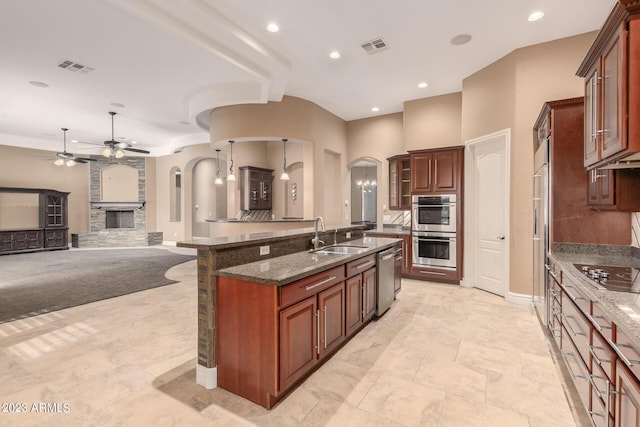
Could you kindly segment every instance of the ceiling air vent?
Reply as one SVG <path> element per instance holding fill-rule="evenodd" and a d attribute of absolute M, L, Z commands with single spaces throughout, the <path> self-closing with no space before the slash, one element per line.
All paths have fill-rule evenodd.
<path fill-rule="evenodd" d="M 63 60 L 59 62 L 57 66 L 63 69 L 73 72 L 90 73 L 88 72 L 93 71 L 93 68 L 84 65 L 68 60 Z"/>
<path fill-rule="evenodd" d="M 379 37 L 361 44 L 361 46 L 369 55 L 374 54 L 379 52 L 388 48 L 387 44 L 382 37 Z"/>

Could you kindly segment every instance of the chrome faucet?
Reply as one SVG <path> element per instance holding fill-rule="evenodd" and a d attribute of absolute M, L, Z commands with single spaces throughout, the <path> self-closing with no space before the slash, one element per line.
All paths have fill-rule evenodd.
<path fill-rule="evenodd" d="M 318 216 L 315 220 L 315 236 L 312 240 L 313 248 L 317 250 L 321 243 L 324 244 L 325 242 L 319 239 L 318 232 L 319 232 L 318 227 L 319 224 L 321 224 L 321 231 L 326 231 L 324 221 L 322 217 Z"/>

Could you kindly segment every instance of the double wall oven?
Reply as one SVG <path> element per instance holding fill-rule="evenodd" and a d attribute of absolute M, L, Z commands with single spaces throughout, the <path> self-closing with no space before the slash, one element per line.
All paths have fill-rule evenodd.
<path fill-rule="evenodd" d="M 456 242 L 457 206 L 455 193 L 447 195 L 413 195 L 412 200 L 412 260 L 414 265 L 436 268 L 451 269 L 456 269 Z"/>

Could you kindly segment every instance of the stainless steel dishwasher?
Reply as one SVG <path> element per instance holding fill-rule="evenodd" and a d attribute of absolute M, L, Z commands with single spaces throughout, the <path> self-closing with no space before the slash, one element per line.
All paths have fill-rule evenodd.
<path fill-rule="evenodd" d="M 375 315 L 379 317 L 389 309 L 394 299 L 395 267 L 395 252 L 396 248 L 394 247 L 377 254 L 377 302 Z"/>

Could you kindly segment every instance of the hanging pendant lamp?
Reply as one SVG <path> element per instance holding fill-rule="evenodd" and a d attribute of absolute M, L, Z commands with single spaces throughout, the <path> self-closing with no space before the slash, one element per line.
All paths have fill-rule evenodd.
<path fill-rule="evenodd" d="M 230 164 L 229 173 L 227 177 L 227 181 L 236 181 L 236 177 L 235 177 L 233 169 L 234 169 L 233 154 L 233 146 L 234 142 L 233 140 L 229 140 L 230 148 Z"/>
<path fill-rule="evenodd" d="M 280 180 L 287 181 L 289 180 L 289 176 L 287 172 L 286 157 L 286 142 L 289 140 L 285 138 L 282 139 L 283 145 L 283 157 L 284 163 L 283 168 L 283 172 L 280 177 Z"/>
<path fill-rule="evenodd" d="M 217 185 L 222 185 L 223 183 L 222 178 L 221 180 L 220 161 L 220 152 L 221 150 L 219 148 L 215 150 L 217 154 L 217 167 L 216 178 L 214 182 Z"/>

